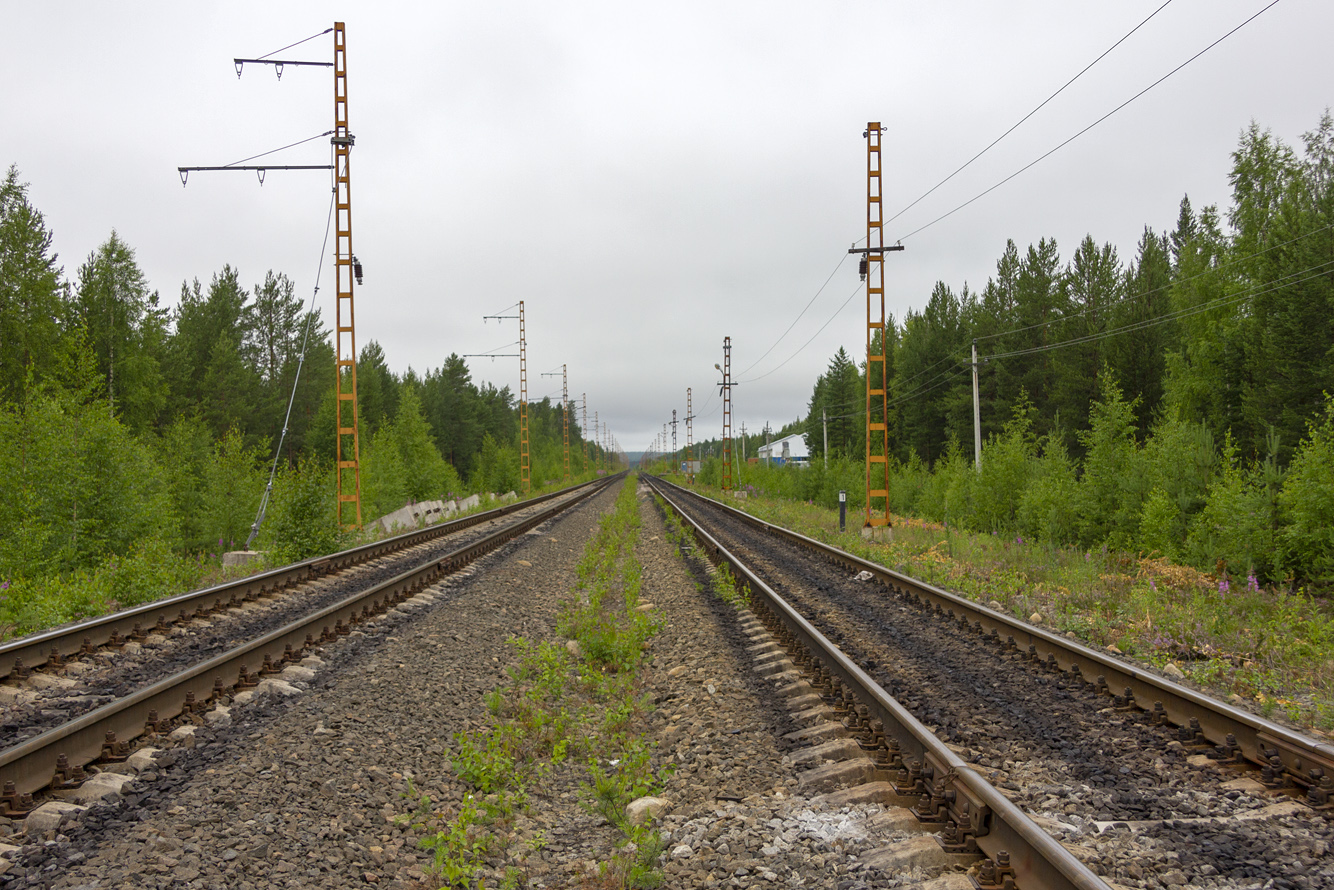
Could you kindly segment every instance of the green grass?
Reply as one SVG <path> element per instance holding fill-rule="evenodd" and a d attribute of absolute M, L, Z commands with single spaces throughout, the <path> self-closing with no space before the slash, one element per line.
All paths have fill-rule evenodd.
<path fill-rule="evenodd" d="M 1265 713 L 1281 715 L 1310 730 L 1334 731 L 1334 610 L 1329 601 L 1301 589 L 1291 592 L 1262 586 L 1249 579 L 1224 581 L 1189 567 L 1108 550 L 1086 551 L 957 530 L 911 518 L 894 517 L 893 540 L 881 543 L 860 538 L 861 515 L 850 512 L 847 533 L 837 531 L 837 512 L 804 502 L 768 498 L 751 492 L 747 499 L 725 501 L 751 514 L 981 603 L 997 602 L 1002 610 L 1026 620 L 1036 612 L 1045 626 L 1071 633 L 1095 647 L 1115 646 L 1124 653 L 1159 667 L 1171 662 L 1220 697 L 1235 695 L 1258 704 Z"/>
<path fill-rule="evenodd" d="M 654 619 L 637 609 L 643 569 L 633 553 L 640 529 L 636 478 L 628 478 L 611 513 L 605 515 L 577 565 L 578 582 L 565 602 L 558 627 L 562 637 L 577 642 L 574 652 L 561 641 L 509 640 L 518 661 L 509 671 L 510 682 L 485 694 L 489 723 L 479 731 L 455 734 L 449 756 L 456 773 L 473 791 L 455 806 L 438 806 L 422 795 L 414 812 L 401 817 L 422 831 L 422 846 L 433 853 L 432 873 L 447 887 L 483 887 L 486 870 L 497 874 L 497 887 L 524 886 L 528 858 L 541 844 L 513 850 L 508 829 L 514 814 L 526 808 L 530 789 L 540 786 L 555 769 L 582 764 L 584 805 L 621 832 L 620 851 L 600 867 L 603 887 L 646 888 L 661 886 L 662 876 L 657 866 L 664 844 L 653 825 L 629 825 L 623 811 L 632 799 L 659 791 L 665 774 L 652 768 L 653 748 L 643 737 L 652 698 L 641 689 L 646 643 L 658 627 Z"/>

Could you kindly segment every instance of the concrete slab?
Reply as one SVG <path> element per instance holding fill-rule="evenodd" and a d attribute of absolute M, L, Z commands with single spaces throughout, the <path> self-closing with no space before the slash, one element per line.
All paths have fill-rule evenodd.
<path fill-rule="evenodd" d="M 904 872 L 915 868 L 930 871 L 945 869 L 978 861 L 979 857 L 975 854 L 965 855 L 947 853 L 939 844 L 933 835 L 924 835 L 905 840 L 863 854 L 861 858 L 863 863 L 869 866 L 897 873 Z"/>
<path fill-rule="evenodd" d="M 0 704 L 19 706 L 33 702 L 39 697 L 33 690 L 7 685 L 0 685 Z"/>
<path fill-rule="evenodd" d="M 297 665 L 289 665 L 278 675 L 288 682 L 308 682 L 312 680 L 316 677 L 316 672 L 308 668 Z"/>
<path fill-rule="evenodd" d="M 793 714 L 794 719 L 805 725 L 811 725 L 835 719 L 835 712 L 828 706 L 822 703 Z"/>
<path fill-rule="evenodd" d="M 834 722 L 827 722 L 783 735 L 784 740 L 803 742 L 816 742 L 845 737 L 849 731 L 840 723 Z"/>
<path fill-rule="evenodd" d="M 262 551 L 241 550 L 239 551 L 231 551 L 223 553 L 222 562 L 223 568 L 238 567 L 260 562 L 264 559 L 265 553 Z"/>
<path fill-rule="evenodd" d="M 795 665 L 785 657 L 780 660 L 773 661 L 755 666 L 752 671 L 761 676 L 771 676 L 790 671 L 795 671 Z"/>
<path fill-rule="evenodd" d="M 867 820 L 866 827 L 870 830 L 885 834 L 900 832 L 917 832 L 923 830 L 920 822 L 909 808 L 901 806 L 892 806 L 872 816 Z M 867 788 L 873 785 L 888 785 L 888 783 L 870 783 L 860 788 Z M 854 791 L 858 789 L 848 789 Z"/>
<path fill-rule="evenodd" d="M 822 697 L 817 693 L 813 691 L 807 694 L 790 698 L 787 703 L 789 710 L 797 712 L 800 717 L 800 713 L 818 707 L 825 706 Z"/>
<path fill-rule="evenodd" d="M 298 695 L 302 692 L 298 688 L 280 679 L 269 677 L 260 681 L 256 689 L 257 693 L 264 694 L 276 694 L 285 697 L 289 697 Z"/>
<path fill-rule="evenodd" d="M 865 754 L 855 740 L 848 738 L 838 738 L 812 747 L 800 750 L 787 755 L 786 759 L 794 766 L 812 765 L 851 760 L 855 758 L 865 758 Z"/>
<path fill-rule="evenodd" d="M 194 725 L 185 725 L 177 728 L 168 736 L 169 740 L 183 747 L 194 747 L 195 741 L 194 737 L 196 728 Z"/>
<path fill-rule="evenodd" d="M 57 829 L 66 822 L 77 817 L 81 813 L 88 807 L 60 800 L 50 800 L 34 810 L 27 816 L 24 823 L 26 832 L 30 838 L 34 838 L 47 831 Z"/>
<path fill-rule="evenodd" d="M 1255 779 L 1248 776 L 1242 776 L 1222 783 L 1221 788 L 1227 791 L 1240 791 L 1254 795 L 1262 795 L 1268 790 L 1262 783 Z"/>
<path fill-rule="evenodd" d="M 875 780 L 879 778 L 874 762 L 867 757 L 820 766 L 802 773 L 798 778 L 798 788 L 808 794 L 833 791 Z"/>
<path fill-rule="evenodd" d="M 917 885 L 917 890 L 974 890 L 974 885 L 967 875 L 958 873 L 950 873 Z"/>
<path fill-rule="evenodd" d="M 155 762 L 154 759 L 159 749 L 151 747 L 143 747 L 132 753 L 125 763 L 136 773 L 143 772 L 152 768 Z"/>
<path fill-rule="evenodd" d="M 79 804 L 88 805 L 104 801 L 113 802 L 119 800 L 124 786 L 134 780 L 134 776 L 104 772 L 95 775 L 86 781 L 78 788 L 66 793 L 66 799 Z"/>
<path fill-rule="evenodd" d="M 805 695 L 815 694 L 815 689 L 804 679 L 799 679 L 781 686 L 775 690 L 780 695 L 786 698 L 792 699 Z"/>
<path fill-rule="evenodd" d="M 77 681 L 66 677 L 42 673 L 34 673 L 27 679 L 27 683 L 33 688 L 38 690 L 53 689 L 67 689 L 77 685 Z"/>

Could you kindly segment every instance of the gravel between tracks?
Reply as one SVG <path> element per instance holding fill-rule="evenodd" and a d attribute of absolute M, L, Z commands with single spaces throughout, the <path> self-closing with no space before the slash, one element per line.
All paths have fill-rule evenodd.
<path fill-rule="evenodd" d="M 172 625 L 165 634 L 149 633 L 144 643 L 128 643 L 122 649 L 102 648 L 92 656 L 82 656 L 53 673 L 41 672 L 23 683 L 0 685 L 0 746 L 9 747 L 229 649 L 242 640 L 257 637 L 429 561 L 466 546 L 529 512 L 521 510 L 347 568 L 328 577 L 311 580 L 178 627 Z M 551 502 L 534 507 L 544 510 Z"/>
<path fill-rule="evenodd" d="M 432 589 L 435 601 L 406 615 L 393 614 L 318 654 L 325 662 L 302 695 L 264 696 L 232 708 L 228 721 L 197 729 L 195 746 L 168 748 L 118 803 L 97 805 L 42 837 L 25 838 L 15 861 L 0 859 L 0 887 L 107 888 L 304 888 L 373 885 L 414 890 L 431 886 L 413 831 L 393 819 L 409 810 L 408 780 L 447 807 L 465 792 L 442 753 L 452 733 L 484 722 L 483 694 L 499 684 L 512 657 L 506 637 L 553 638 L 562 598 L 573 588 L 575 562 L 617 491 L 613 488 Z M 648 494 L 640 491 L 642 526 L 637 554 L 644 566 L 643 601 L 653 602 L 663 619 L 644 678 L 657 703 L 647 728 L 658 745 L 658 763 L 676 765 L 664 792 L 672 807 L 659 823 L 667 841 L 665 887 L 825 887 L 852 890 L 915 884 L 928 875 L 883 873 L 862 864 L 858 854 L 905 835 L 876 827 L 876 806 L 828 809 L 795 793 L 797 778 L 785 757 L 796 746 L 781 735 L 797 728 L 771 686 L 754 671 L 732 609 L 696 585 L 704 576 L 676 556 Z M 597 865 L 613 856 L 617 832 L 581 807 L 577 770 L 554 773 L 515 822 L 513 849 L 527 848 L 524 887 L 601 887 Z"/>
<path fill-rule="evenodd" d="M 1108 699 L 957 627 L 896 599 L 881 586 L 856 581 L 844 570 L 709 508 L 710 524 L 719 521 L 723 543 L 753 568 L 931 729 L 1032 815 L 1098 873 L 1126 887 L 1313 888 L 1334 886 L 1334 828 L 1327 817 L 1284 798 L 1275 799 L 1250 778 L 1255 772 L 1235 772 L 1209 763 L 1173 739 L 1176 731 L 1150 725 L 1143 714 L 1114 714 Z"/>

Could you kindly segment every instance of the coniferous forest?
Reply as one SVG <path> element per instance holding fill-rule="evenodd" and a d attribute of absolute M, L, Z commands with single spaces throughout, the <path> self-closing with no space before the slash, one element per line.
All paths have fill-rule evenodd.
<path fill-rule="evenodd" d="M 1232 154 L 1230 206 L 1194 207 L 1187 195 L 1171 228 L 1146 226 L 1130 257 L 1088 235 L 1067 255 L 1051 238 L 1023 247 L 1008 241 L 992 276 L 980 290 L 939 282 L 923 306 L 887 328 L 892 511 L 971 530 L 1088 549 L 1101 547 L 1166 557 L 1226 576 L 1291 583 L 1334 582 L 1334 142 L 1334 120 L 1327 111 L 1296 148 L 1252 123 Z M 778 473 L 747 468 L 742 482 L 834 507 L 839 488 L 862 504 L 866 368 L 857 352 L 838 350 L 814 385 L 805 417 L 779 432 L 804 430 L 812 458 L 810 469 Z M 971 346 L 977 342 L 983 450 L 980 472 L 974 463 Z M 705 466 L 705 479 L 717 482 L 718 466 Z M 824 457 L 826 419 L 830 461 Z"/>
<path fill-rule="evenodd" d="M 311 313 L 290 277 L 276 270 L 251 278 L 230 266 L 181 285 L 176 304 L 168 310 L 136 261 L 134 249 L 114 231 L 69 274 L 52 249 L 52 233 L 13 166 L 0 181 L 0 442 L 0 637 L 193 587 L 216 576 L 220 554 L 245 544 L 266 486 L 295 386 L 271 502 L 256 545 L 278 563 L 332 550 L 348 542 L 334 515 L 334 354 L 330 330 L 318 310 Z M 520 488 L 518 400 L 510 388 L 475 382 L 462 357 L 450 355 L 435 369 L 394 374 L 381 347 L 372 339 L 358 353 L 358 378 L 363 519 L 369 521 L 414 501 Z M 562 406 L 545 398 L 528 404 L 533 484 L 564 484 Z M 584 476 L 584 441 L 573 411 L 570 428 L 572 473 Z M 602 451 L 589 442 L 590 470 Z"/>
<path fill-rule="evenodd" d="M 1057 544 L 1155 554 L 1226 575 L 1301 584 L 1334 580 L 1334 148 L 1334 120 L 1327 112 L 1294 148 L 1252 123 L 1232 154 L 1230 205 L 1194 207 L 1184 196 L 1174 223 L 1145 228 L 1130 257 L 1088 235 L 1068 255 L 1052 240 L 1004 245 L 993 275 L 980 290 L 939 282 L 923 305 L 887 327 L 890 384 L 891 510 L 959 527 Z M 280 562 L 343 544 L 333 512 L 333 349 L 327 324 L 281 271 L 249 276 L 229 266 L 183 284 L 169 310 L 136 262 L 133 248 L 114 231 L 70 273 L 52 250 L 52 234 L 16 168 L 0 181 L 0 436 L 0 631 L 13 633 L 143 600 L 207 580 L 222 551 L 242 546 L 250 531 L 296 385 L 269 515 L 257 543 Z M 373 340 L 357 356 L 364 516 L 372 519 L 414 500 L 519 487 L 517 405 L 511 390 L 474 381 L 463 359 L 452 354 L 437 368 L 396 374 Z M 806 471 L 755 474 L 743 479 L 788 495 L 833 505 L 841 488 L 859 505 L 863 472 L 865 367 L 856 353 L 840 350 L 816 381 L 804 417 L 775 434 L 805 429 L 813 461 Z M 534 483 L 562 480 L 561 407 L 545 399 L 529 405 Z M 970 349 L 979 351 L 983 460 L 973 466 Z M 573 470 L 583 476 L 584 442 L 572 417 Z M 716 461 L 705 466 L 705 482 L 719 474 Z"/>

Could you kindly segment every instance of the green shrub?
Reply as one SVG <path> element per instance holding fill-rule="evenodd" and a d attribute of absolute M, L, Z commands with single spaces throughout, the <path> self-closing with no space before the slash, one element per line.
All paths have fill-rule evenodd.
<path fill-rule="evenodd" d="M 1301 576 L 1326 582 L 1334 580 L 1334 397 L 1327 394 L 1324 417 L 1320 422 L 1310 423 L 1308 437 L 1301 444 L 1290 466 L 1279 496 L 1279 501 L 1289 524 L 1281 536 L 1284 552 L 1288 561 Z"/>

